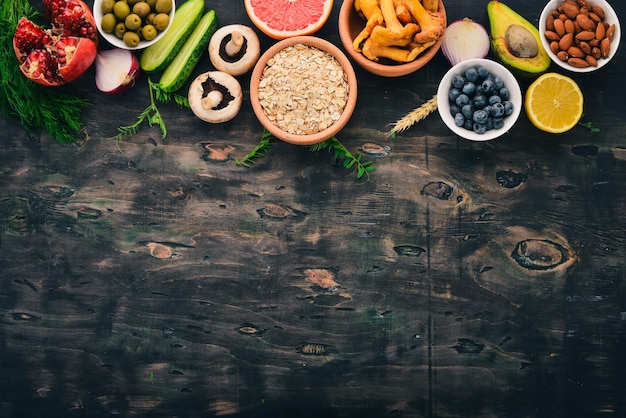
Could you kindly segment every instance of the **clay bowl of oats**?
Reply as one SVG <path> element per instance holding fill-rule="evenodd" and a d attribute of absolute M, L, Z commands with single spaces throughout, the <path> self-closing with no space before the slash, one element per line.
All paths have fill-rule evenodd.
<path fill-rule="evenodd" d="M 336 135 L 348 122 L 355 108 L 357 97 L 357 84 L 355 72 L 348 59 L 339 48 L 327 41 L 313 36 L 296 36 L 280 41 L 272 46 L 260 57 L 253 70 L 250 83 L 250 99 L 254 113 L 262 125 L 275 137 L 286 142 L 298 145 L 309 145 L 322 142 Z"/>

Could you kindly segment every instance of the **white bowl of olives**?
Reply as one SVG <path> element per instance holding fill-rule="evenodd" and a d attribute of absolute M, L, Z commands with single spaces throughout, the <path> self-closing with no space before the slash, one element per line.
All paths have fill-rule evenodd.
<path fill-rule="evenodd" d="M 175 11 L 175 0 L 94 0 L 93 13 L 100 35 L 113 46 L 124 49 L 135 50 L 143 49 L 157 42 L 167 31 L 171 26 Z"/>

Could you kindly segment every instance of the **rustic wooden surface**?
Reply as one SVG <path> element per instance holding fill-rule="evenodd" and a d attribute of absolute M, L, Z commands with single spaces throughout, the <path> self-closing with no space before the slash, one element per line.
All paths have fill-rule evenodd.
<path fill-rule="evenodd" d="M 91 71 L 71 89 L 93 103 L 85 113 L 86 135 L 78 145 L 59 146 L 45 134 L 29 136 L 15 120 L 0 119 L 0 277 L 0 417 L 140 416 L 161 417 L 255 416 L 312 417 L 594 417 L 626 417 L 626 289 L 624 281 L 626 194 L 626 113 L 625 88 L 626 50 L 622 45 L 617 58 L 597 74 L 575 75 L 587 99 L 584 120 L 600 128 L 595 134 L 580 125 L 564 135 L 547 135 L 534 128 L 523 115 L 507 136 L 488 143 L 472 143 L 453 136 L 435 113 L 394 140 L 387 136 L 390 123 L 431 97 L 448 65 L 441 54 L 418 73 L 397 79 L 385 79 L 357 70 L 360 91 L 355 115 L 338 137 L 354 152 L 369 142 L 387 148 L 386 157 L 367 156 L 377 165 L 369 183 L 363 185 L 328 154 L 279 142 L 251 169 L 234 164 L 257 144 L 263 131 L 247 102 L 247 76 L 240 77 L 245 92 L 243 110 L 233 122 L 210 126 L 174 105 L 161 105 L 169 135 L 162 141 L 156 128 L 145 127 L 120 145 L 109 139 L 120 124 L 130 124 L 149 102 L 145 75 L 129 94 L 111 97 L 97 93 Z M 487 25 L 486 1 L 447 2 L 448 22 L 467 16 Z M 216 10 L 221 24 L 249 23 L 242 1 L 206 2 Z M 536 23 L 544 1 L 509 0 L 509 5 Z M 336 25 L 340 1 L 336 1 L 330 21 L 318 34 L 340 45 Z M 516 255 L 543 255 L 542 260 L 522 266 Z M 618 14 L 626 18 L 626 3 L 613 1 Z M 206 56 L 195 73 L 212 68 Z M 262 36 L 264 49 L 272 42 Z"/>

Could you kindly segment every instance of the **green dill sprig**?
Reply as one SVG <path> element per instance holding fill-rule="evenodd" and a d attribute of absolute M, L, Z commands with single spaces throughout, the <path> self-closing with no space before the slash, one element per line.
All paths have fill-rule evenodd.
<path fill-rule="evenodd" d="M 19 20 L 22 16 L 26 16 L 32 20 L 36 20 L 41 17 L 40 13 L 28 0 L 0 1 L 0 113 L 5 117 L 17 117 L 26 131 L 31 134 L 34 130 L 42 129 L 48 132 L 50 136 L 60 144 L 65 145 L 75 143 L 84 127 L 81 117 L 84 108 L 91 103 L 70 93 L 63 87 L 52 88 L 40 85 L 27 78 L 21 73 L 12 44 L 13 36 Z"/>
<path fill-rule="evenodd" d="M 271 140 L 275 137 L 265 128 L 260 141 L 248 154 L 244 156 L 242 160 L 235 159 L 235 163 L 240 166 L 248 167 L 252 164 L 255 164 L 256 160 L 266 155 L 269 150 L 272 146 Z"/>
<path fill-rule="evenodd" d="M 152 87 L 155 93 L 155 96 L 157 100 L 165 104 L 169 103 L 172 99 L 180 108 L 190 108 L 189 101 L 187 97 L 176 93 L 164 91 L 159 84 L 153 82 Z"/>
<path fill-rule="evenodd" d="M 160 128 L 162 139 L 165 139 L 167 135 L 167 131 L 165 122 L 155 101 L 155 93 L 160 91 L 158 85 L 148 78 L 149 93 L 150 99 L 150 105 L 139 114 L 136 120 L 133 124 L 118 127 L 118 134 L 111 138 L 116 140 L 118 143 L 128 136 L 136 134 L 139 130 L 139 128 L 144 121 L 147 121 L 150 127 L 156 125 Z"/>
<path fill-rule="evenodd" d="M 365 183 L 371 182 L 369 173 L 376 169 L 372 161 L 364 161 L 361 153 L 352 153 L 341 143 L 339 139 L 334 136 L 320 143 L 311 145 L 309 149 L 314 152 L 326 149 L 330 151 L 334 151 L 335 158 L 343 160 L 342 166 L 346 169 L 355 169 L 357 179 L 361 179 L 365 175 Z"/>

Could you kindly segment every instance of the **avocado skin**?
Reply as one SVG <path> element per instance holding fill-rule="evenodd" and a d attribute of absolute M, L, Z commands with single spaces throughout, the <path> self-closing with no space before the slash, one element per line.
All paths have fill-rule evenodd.
<path fill-rule="evenodd" d="M 504 4 L 497 0 L 492 0 L 487 5 L 487 13 L 489 18 L 491 43 L 493 53 L 498 59 L 506 65 L 529 75 L 534 75 L 545 72 L 549 67 L 551 63 L 550 58 L 543 47 L 538 29 L 527 20 Z M 535 57 L 529 58 L 523 58 L 517 57 L 510 53 L 506 45 L 504 37 L 506 30 L 511 24 L 517 24 L 526 27 L 534 36 L 538 45 L 538 53 Z"/>

